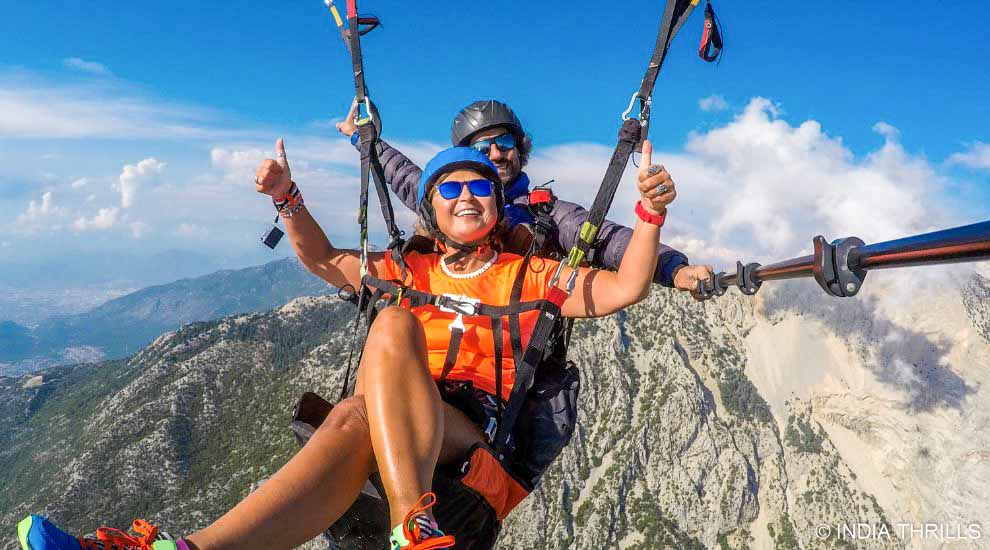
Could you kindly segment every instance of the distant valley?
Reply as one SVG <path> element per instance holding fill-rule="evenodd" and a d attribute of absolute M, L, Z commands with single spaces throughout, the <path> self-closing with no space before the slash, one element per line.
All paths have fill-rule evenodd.
<path fill-rule="evenodd" d="M 55 365 L 97 361 L 122 357 L 135 352 L 161 334 L 191 322 L 212 320 L 233 314 L 268 310 L 299 296 L 325 294 L 333 291 L 326 283 L 309 273 L 294 259 L 283 259 L 260 266 L 236 270 L 224 270 L 203 276 L 150 287 L 118 297 L 82 313 L 50 317 L 30 327 L 18 322 L 0 320 L 0 375 L 19 375 Z"/>

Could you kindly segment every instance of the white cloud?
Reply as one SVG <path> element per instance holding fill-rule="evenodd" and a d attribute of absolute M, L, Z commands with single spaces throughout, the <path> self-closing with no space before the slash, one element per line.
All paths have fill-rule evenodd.
<path fill-rule="evenodd" d="M 52 191 L 47 191 L 42 194 L 41 201 L 30 200 L 26 211 L 18 216 L 15 221 L 16 228 L 25 232 L 35 232 L 45 228 L 52 229 L 56 229 L 60 228 L 59 222 L 66 214 L 66 208 L 56 206 Z"/>
<path fill-rule="evenodd" d="M 154 158 L 147 158 L 135 164 L 131 164 L 125 165 L 122 172 L 119 177 L 119 183 L 117 186 L 121 196 L 121 207 L 125 208 L 129 208 L 133 206 L 138 193 L 140 192 L 141 187 L 156 180 L 163 171 L 166 165 Z"/>
<path fill-rule="evenodd" d="M 111 76 L 112 74 L 106 66 L 97 62 L 87 61 L 77 57 L 71 57 L 63 60 L 63 65 L 68 68 L 100 76 Z"/>
<path fill-rule="evenodd" d="M 86 199 L 87 202 L 91 202 L 95 200 L 96 198 L 96 196 L 92 194 L 90 195 L 88 195 Z"/>
<path fill-rule="evenodd" d="M 73 224 L 73 228 L 78 232 L 94 230 L 106 230 L 111 228 L 117 223 L 119 211 L 118 207 L 109 207 L 107 208 L 101 208 L 96 215 L 89 219 L 82 217 L 77 218 Z"/>
<path fill-rule="evenodd" d="M 689 167 L 684 175 L 693 178 L 680 187 L 684 200 L 675 210 L 688 206 L 699 209 L 710 221 L 708 225 L 692 224 L 699 236 L 708 233 L 720 244 L 749 249 L 762 257 L 795 254 L 809 250 L 811 237 L 820 233 L 832 238 L 854 234 L 869 242 L 896 237 L 929 228 L 942 217 L 937 209 L 939 193 L 943 183 L 924 159 L 910 157 L 897 142 L 897 130 L 884 122 L 873 127 L 887 139 L 882 148 L 859 160 L 838 139 L 826 135 L 817 121 L 808 120 L 795 127 L 777 117 L 778 110 L 766 100 L 756 97 L 731 124 L 691 138 L 686 149 L 700 166 Z M 695 195 L 695 185 L 702 194 Z"/>
<path fill-rule="evenodd" d="M 11 243 L 7 241 L 2 241 L 4 242 L 0 242 L 0 248 L 9 248 L 13 245 Z"/>
<path fill-rule="evenodd" d="M 718 268 L 731 267 L 736 260 L 768 262 L 810 253 L 812 238 L 820 233 L 830 239 L 856 235 L 871 243 L 955 224 L 942 193 L 946 182 L 924 158 L 907 153 L 897 140 L 897 130 L 888 124 L 879 124 L 874 128 L 886 138 L 882 147 L 863 157 L 856 157 L 839 138 L 827 135 L 819 122 L 810 119 L 794 125 L 780 118 L 781 109 L 764 98 L 756 98 L 730 123 L 706 132 L 691 135 L 683 151 L 654 151 L 653 162 L 666 165 L 679 190 L 665 227 L 664 240 L 675 247 L 683 247 L 695 263 L 716 263 Z M 527 170 L 534 184 L 555 178 L 554 191 L 564 199 L 590 206 L 611 156 L 611 147 L 592 144 L 571 144 L 536 151 Z M 609 218 L 628 225 L 635 221 L 632 208 L 637 195 L 635 184 L 636 167 L 628 166 Z"/>
<path fill-rule="evenodd" d="M 958 152 L 951 155 L 947 161 L 951 164 L 957 164 L 979 169 L 990 170 L 990 144 L 977 141 L 979 142 L 971 143 L 967 151 L 962 152 Z"/>
<path fill-rule="evenodd" d="M 132 139 L 227 139 L 247 133 L 223 128 L 220 123 L 221 116 L 214 110 L 192 105 L 174 103 L 150 96 L 143 90 L 118 81 L 97 80 L 79 84 L 53 83 L 33 72 L 0 70 L 0 138 L 33 139 L 76 139 L 93 138 Z"/>
<path fill-rule="evenodd" d="M 714 94 L 699 100 L 699 107 L 702 111 L 709 112 L 721 111 L 730 108 L 724 97 L 718 94 Z"/>
<path fill-rule="evenodd" d="M 900 131 L 895 127 L 883 121 L 879 121 L 871 128 L 877 133 L 884 137 L 888 141 L 897 141 L 900 136 Z"/>
<path fill-rule="evenodd" d="M 253 147 L 242 149 L 219 147 L 215 147 L 210 150 L 211 165 L 215 170 L 219 170 L 225 183 L 236 185 L 243 185 L 254 181 L 256 168 L 266 158 L 271 158 L 275 156 L 259 148 Z M 290 168 L 296 163 L 290 162 Z"/>
<path fill-rule="evenodd" d="M 71 184 L 71 189 L 80 189 L 84 187 L 88 184 L 89 180 L 86 178 L 81 178 L 74 180 Z"/>

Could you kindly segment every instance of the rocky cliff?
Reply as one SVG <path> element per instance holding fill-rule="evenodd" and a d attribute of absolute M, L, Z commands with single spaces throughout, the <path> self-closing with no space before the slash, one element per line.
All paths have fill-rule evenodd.
<path fill-rule="evenodd" d="M 535 492 L 505 522 L 500 548 L 977 548 L 990 546 L 966 529 L 973 523 L 990 527 L 990 396 L 984 383 L 990 372 L 990 282 L 977 276 L 904 302 L 888 287 L 852 300 L 826 299 L 808 282 L 768 289 L 755 299 L 731 293 L 703 305 L 662 289 L 621 315 L 577 322 L 570 356 L 581 368 L 580 426 L 573 440 Z M 66 527 L 89 532 L 99 524 L 127 525 L 135 517 L 146 517 L 182 534 L 214 520 L 288 459 L 296 446 L 286 424 L 294 398 L 307 389 L 336 397 L 352 333 L 351 306 L 329 297 L 299 299 L 274 311 L 190 325 L 161 337 L 132 358 L 90 366 L 62 367 L 33 378 L 0 378 L 0 523 L 11 526 L 26 513 L 44 511 Z M 961 524 L 963 537 L 911 535 L 899 524 Z M 837 529 L 861 524 L 857 539 Z"/>

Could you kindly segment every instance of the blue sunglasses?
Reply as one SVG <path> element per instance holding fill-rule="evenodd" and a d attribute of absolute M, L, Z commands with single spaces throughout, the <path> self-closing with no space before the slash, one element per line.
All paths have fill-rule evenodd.
<path fill-rule="evenodd" d="M 489 154 L 492 144 L 495 144 L 500 151 L 504 151 L 512 149 L 516 147 L 516 140 L 514 135 L 510 133 L 491 138 L 480 140 L 473 143 L 470 146 L 476 150 L 484 154 Z"/>
<path fill-rule="evenodd" d="M 466 182 L 452 181 L 446 181 L 437 185 L 437 190 L 443 198 L 449 200 L 454 199 L 460 196 L 465 186 L 467 187 L 471 194 L 477 197 L 488 197 L 492 195 L 494 186 L 493 182 L 485 179 L 479 179 Z"/>

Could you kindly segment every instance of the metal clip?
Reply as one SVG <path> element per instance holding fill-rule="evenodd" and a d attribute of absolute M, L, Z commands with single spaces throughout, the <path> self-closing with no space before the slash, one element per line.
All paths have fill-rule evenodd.
<path fill-rule="evenodd" d="M 363 117 L 360 109 L 355 112 L 354 123 L 357 125 L 362 125 L 370 122 L 374 124 L 375 120 L 372 108 L 371 97 L 366 95 L 363 103 L 364 107 L 364 115 Z"/>
<path fill-rule="evenodd" d="M 565 291 L 568 296 L 570 296 L 576 285 L 576 281 L 578 274 L 578 268 L 571 268 L 572 270 L 565 287 Z M 548 284 L 548 288 L 552 288 L 556 287 L 559 281 L 562 270 L 566 264 L 565 262 L 560 262 L 555 272 Z"/>
<path fill-rule="evenodd" d="M 634 108 L 636 99 L 639 97 L 639 90 L 633 93 L 628 106 L 626 110 L 622 113 L 621 117 L 623 121 L 629 120 L 630 117 L 628 116 Z"/>
<path fill-rule="evenodd" d="M 559 280 L 562 270 L 565 265 L 565 262 L 559 262 L 554 274 L 551 278 L 548 284 L 548 288 L 552 288 L 556 286 Z"/>

